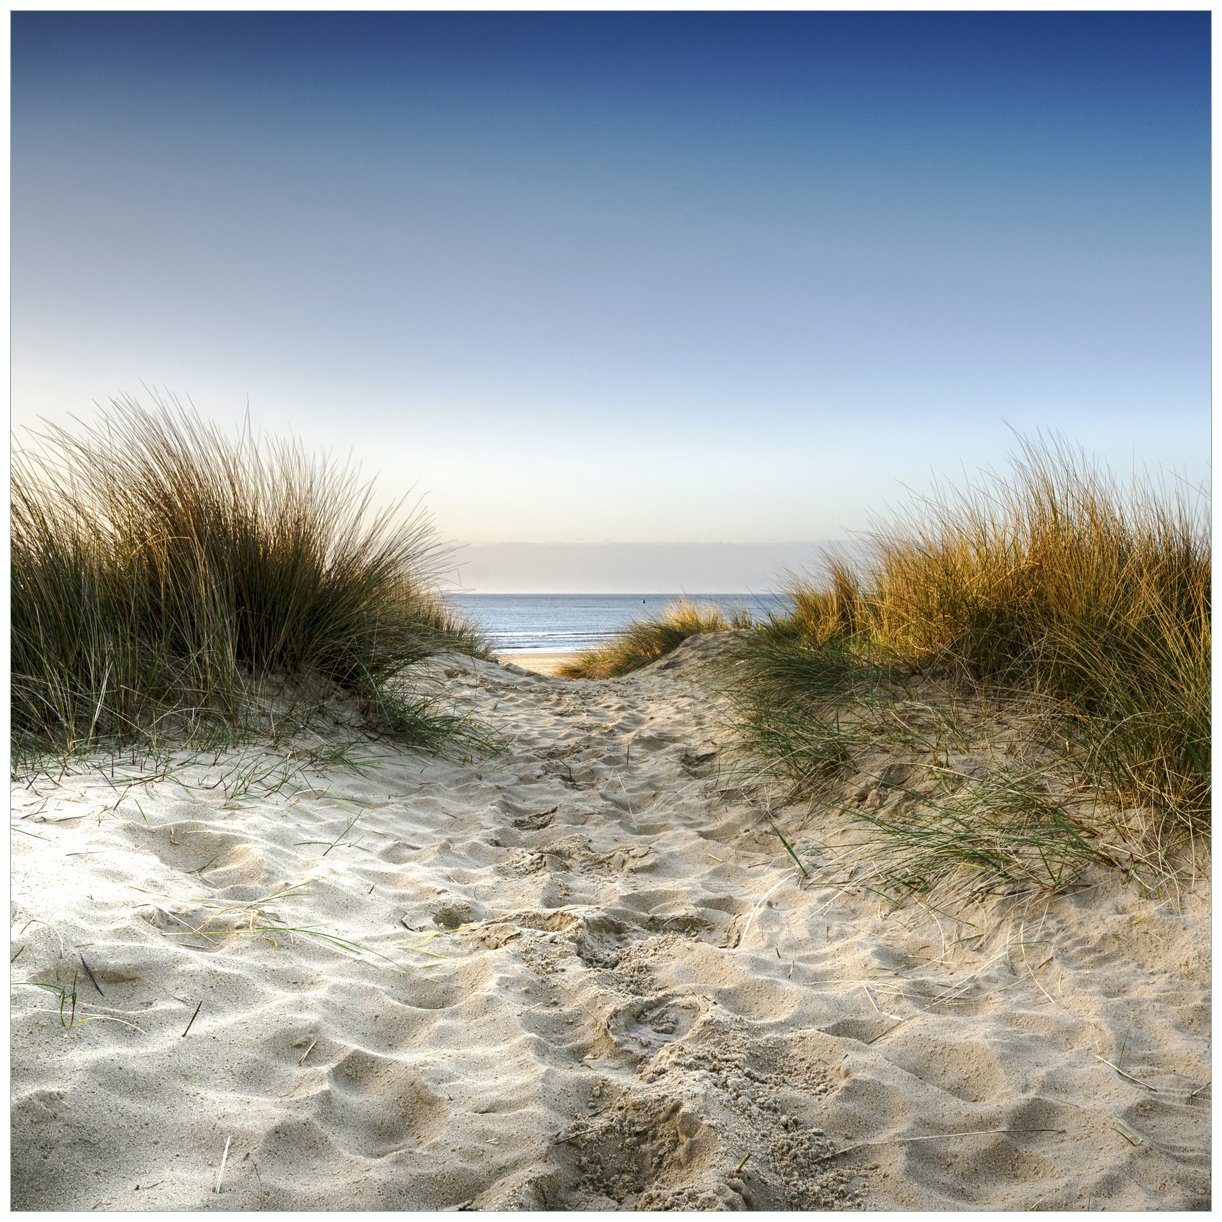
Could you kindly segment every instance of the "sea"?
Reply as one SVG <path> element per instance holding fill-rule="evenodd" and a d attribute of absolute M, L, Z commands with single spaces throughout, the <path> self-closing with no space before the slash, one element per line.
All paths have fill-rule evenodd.
<path fill-rule="evenodd" d="M 683 596 L 693 603 L 715 605 L 727 613 L 746 608 L 754 618 L 765 618 L 770 612 L 785 611 L 789 600 L 777 595 L 709 593 L 669 594 L 447 594 L 447 601 L 468 614 L 485 631 L 495 651 L 566 652 L 593 648 L 620 634 L 633 619 L 656 616 Z"/>

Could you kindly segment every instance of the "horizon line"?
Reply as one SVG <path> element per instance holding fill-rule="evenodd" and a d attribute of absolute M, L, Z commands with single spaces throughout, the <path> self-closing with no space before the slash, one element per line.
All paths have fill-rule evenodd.
<path fill-rule="evenodd" d="M 526 540 L 497 540 L 493 541 L 455 540 L 454 546 L 477 547 L 520 546 L 541 547 L 621 547 L 757 547 L 806 546 L 834 541 L 839 537 L 828 536 L 819 538 L 770 540 L 747 542 L 719 540 L 695 542 L 679 540 L 642 541 L 626 540 L 601 540 L 597 541 L 567 540 L 532 541 Z"/>
<path fill-rule="evenodd" d="M 786 596 L 774 591 L 749 590 L 745 591 L 727 591 L 705 590 L 694 591 L 672 590 L 556 590 L 552 591 L 516 590 L 456 589 L 443 592 L 443 596 L 481 595 L 491 597 L 643 597 L 703 598 L 714 597 L 755 598 L 764 597 L 769 598 Z"/>

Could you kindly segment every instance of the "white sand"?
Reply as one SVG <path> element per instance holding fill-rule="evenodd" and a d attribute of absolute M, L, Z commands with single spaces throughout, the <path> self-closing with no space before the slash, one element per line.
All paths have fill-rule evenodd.
<path fill-rule="evenodd" d="M 1207 894 L 1150 902 L 1108 876 L 1091 889 L 1035 907 L 975 909 L 973 929 L 910 907 L 894 913 L 871 895 L 805 887 L 750 803 L 718 780 L 718 705 L 698 680 L 710 637 L 625 680 L 573 683 L 464 659 L 435 663 L 456 703 L 481 713 L 510 743 L 496 760 L 440 762 L 384 744 L 365 746 L 362 770 L 305 770 L 282 755 L 232 752 L 142 783 L 130 763 L 14 787 L 13 1205 L 25 1209 L 782 1207 L 965 1208 L 1203 1208 L 1208 1202 L 1210 1066 Z M 77 1009 L 51 992 L 19 982 L 72 986 Z"/>

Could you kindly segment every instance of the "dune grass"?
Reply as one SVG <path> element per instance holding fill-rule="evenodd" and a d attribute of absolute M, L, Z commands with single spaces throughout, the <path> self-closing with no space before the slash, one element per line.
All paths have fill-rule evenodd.
<path fill-rule="evenodd" d="M 1129 488 L 1063 446 L 1025 445 L 1009 477 L 994 476 L 963 492 L 943 492 L 871 535 L 870 559 L 857 565 L 830 559 L 824 581 L 797 580 L 790 592 L 793 610 L 741 639 L 734 680 L 744 744 L 805 792 L 815 794 L 829 768 L 848 765 L 862 735 L 876 746 L 884 742 L 888 685 L 911 676 L 936 676 L 963 689 L 1006 699 L 1021 718 L 1038 709 L 1039 736 L 1064 762 L 1064 773 L 1121 808 L 1129 859 L 1163 862 L 1169 853 L 1207 833 L 1210 792 L 1210 547 L 1205 493 L 1137 481 Z M 1073 856 L 1089 857 L 1092 836 L 1042 800 L 1024 802 L 1020 821 L 978 804 L 976 825 L 1003 861 L 1020 824 L 1030 834 L 1033 820 Z M 939 869 L 956 858 L 985 860 L 980 840 L 961 833 L 968 815 L 957 806 L 951 823 L 924 818 L 872 819 L 884 839 L 937 842 Z M 1100 856 L 1117 861 L 1116 827 L 1109 827 Z M 880 714 L 843 720 L 838 710 L 850 706 Z"/>
<path fill-rule="evenodd" d="M 93 426 L 72 432 L 54 427 L 14 449 L 12 484 L 12 732 L 15 751 L 77 750 L 94 743 L 239 726 L 252 711 L 254 690 L 268 676 L 349 695 L 376 709 L 384 683 L 403 667 L 441 649 L 486 653 L 479 634 L 449 611 L 429 583 L 440 555 L 429 519 L 396 506 L 379 511 L 355 470 L 306 455 L 295 441 L 258 440 L 247 427 L 231 437 L 174 401 L 148 409 L 122 398 Z M 426 742 L 438 729 L 424 706 L 395 701 L 397 723 Z"/>
<path fill-rule="evenodd" d="M 617 638 L 599 647 L 585 651 L 556 671 L 561 677 L 603 679 L 631 673 L 671 652 L 693 635 L 748 627 L 753 622 L 745 609 L 727 615 L 717 607 L 694 603 L 682 597 L 659 615 L 633 621 Z"/>

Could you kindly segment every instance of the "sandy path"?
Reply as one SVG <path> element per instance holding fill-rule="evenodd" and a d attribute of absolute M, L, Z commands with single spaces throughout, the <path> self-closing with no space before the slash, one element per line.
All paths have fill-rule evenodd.
<path fill-rule="evenodd" d="M 574 684 L 484 662 L 438 661 L 450 697 L 506 735 L 509 750 L 493 760 L 442 762 L 374 743 L 357 772 L 240 752 L 187 764 L 146 784 L 130 766 L 15 787 L 13 981 L 77 986 L 76 1025 L 56 994 L 27 984 L 14 989 L 14 1206 L 21 1208 L 509 1208 L 718 1207 L 1185 1208 L 1207 1204 L 1209 1127 L 1208 927 L 1202 895 L 1158 907 L 1109 884 L 1025 913 L 979 912 L 968 943 L 962 925 L 913 910 L 890 914 L 873 898 L 804 887 L 749 802 L 718 781 L 719 710 L 700 674 L 711 638 L 625 680 Z"/>
<path fill-rule="evenodd" d="M 551 652 L 506 650 L 495 655 L 498 661 L 516 665 L 520 668 L 531 672 L 547 675 L 555 675 L 560 667 L 580 656 L 578 651 Z"/>

